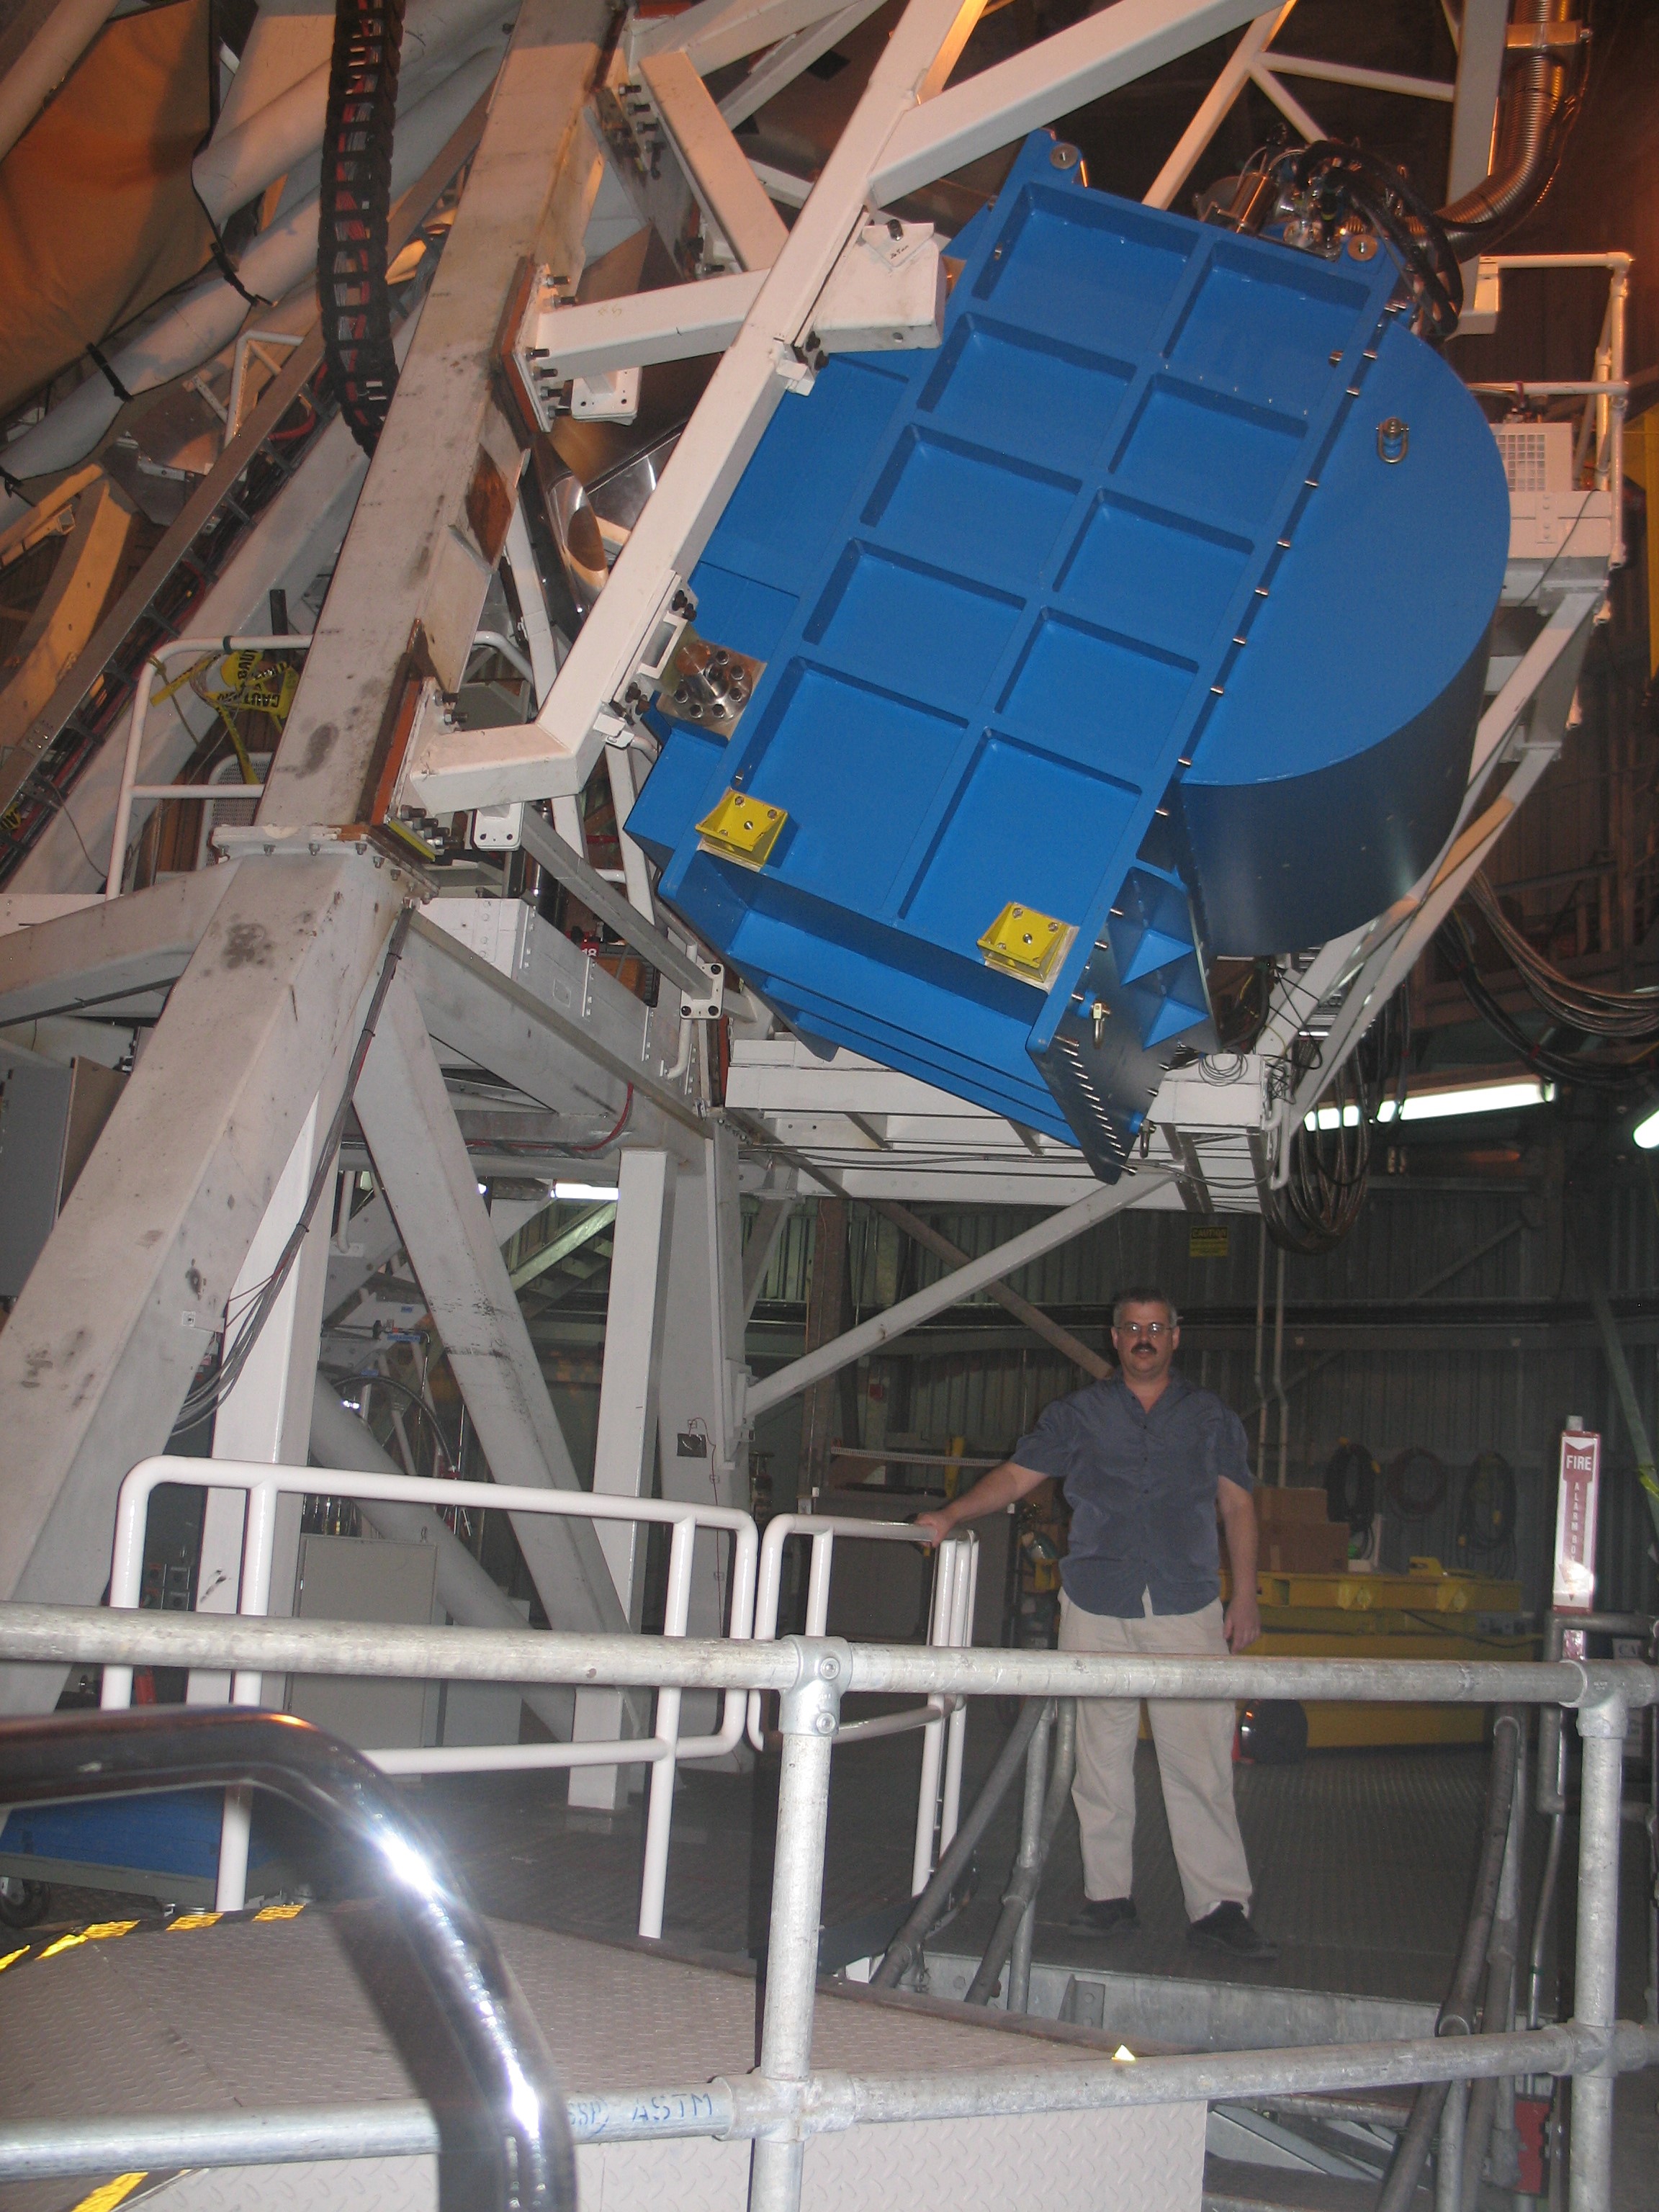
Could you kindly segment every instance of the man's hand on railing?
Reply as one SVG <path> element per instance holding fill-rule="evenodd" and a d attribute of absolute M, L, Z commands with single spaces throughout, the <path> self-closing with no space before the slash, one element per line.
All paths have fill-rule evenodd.
<path fill-rule="evenodd" d="M 936 1547 L 944 1541 L 952 1530 L 953 1523 L 944 1510 L 933 1510 L 915 1516 L 911 1524 L 924 1534 L 930 1546 Z"/>

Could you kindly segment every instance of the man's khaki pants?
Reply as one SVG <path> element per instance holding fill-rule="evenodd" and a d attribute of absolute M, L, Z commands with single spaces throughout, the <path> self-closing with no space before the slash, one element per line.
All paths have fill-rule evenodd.
<path fill-rule="evenodd" d="M 1249 1909 L 1251 1884 L 1235 1809 L 1231 1759 L 1236 1715 L 1231 1703 L 1169 1702 L 1148 1704 L 1170 1829 L 1189 1920 L 1200 1919 L 1223 1902 L 1234 1901 Z M 1140 1712 L 1138 1702 L 1079 1700 L 1074 1802 L 1080 1826 L 1085 1894 L 1093 1901 L 1131 1895 L 1135 1806 L 1134 1757 Z M 1194 1613 L 1126 1619 L 1091 1614 L 1062 1594 L 1060 1649 L 1124 1656 L 1228 1656 L 1219 1601 Z"/>

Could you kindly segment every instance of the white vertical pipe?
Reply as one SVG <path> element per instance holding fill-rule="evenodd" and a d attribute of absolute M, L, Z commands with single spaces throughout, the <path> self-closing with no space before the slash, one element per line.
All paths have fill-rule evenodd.
<path fill-rule="evenodd" d="M 647 1939 L 661 1936 L 678 1765 L 672 1751 L 654 1762 L 651 1769 L 638 1933 Z M 696 1523 L 687 1519 L 675 1523 L 671 1540 L 665 1611 L 665 1635 L 684 1637 L 689 1614 Z M 672 1746 L 678 1740 L 682 1692 L 665 1686 L 657 1693 L 654 1732 L 657 1739 Z"/>
<path fill-rule="evenodd" d="M 833 1530 L 814 1534 L 811 1540 L 805 1634 L 815 1638 L 825 1635 L 835 1538 Z"/>

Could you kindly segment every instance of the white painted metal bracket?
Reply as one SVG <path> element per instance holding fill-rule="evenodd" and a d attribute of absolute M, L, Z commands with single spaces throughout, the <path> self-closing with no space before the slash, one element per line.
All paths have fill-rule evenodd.
<path fill-rule="evenodd" d="M 820 297 L 807 344 L 809 357 L 850 352 L 934 348 L 941 343 L 946 294 L 945 273 L 940 243 L 927 223 L 906 223 L 895 217 L 874 220 L 862 226 L 843 251 Z"/>

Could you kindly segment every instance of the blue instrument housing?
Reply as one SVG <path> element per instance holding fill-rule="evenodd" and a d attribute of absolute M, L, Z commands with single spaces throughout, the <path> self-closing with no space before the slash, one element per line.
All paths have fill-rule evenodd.
<path fill-rule="evenodd" d="M 767 664 L 730 742 L 653 709 L 664 747 L 627 825 L 661 870 L 661 894 L 790 1024 L 1081 1146 L 1098 1174 L 1115 1179 L 1174 1054 L 1210 1044 L 1206 960 L 1298 950 L 1367 921 L 1408 889 L 1442 847 L 1463 792 L 1510 526 L 1498 447 L 1474 401 L 1440 358 L 1411 335 L 1385 252 L 1327 260 L 1093 191 L 1041 132 L 1027 141 L 996 203 L 963 231 L 941 349 L 835 357 L 805 396 L 784 397 L 691 576 L 699 635 Z M 1037 981 L 988 962 L 980 942 L 1010 904 L 1068 932 L 1066 956 Z M 710 850 L 697 828 L 729 789 L 787 817 L 759 867 Z"/>

